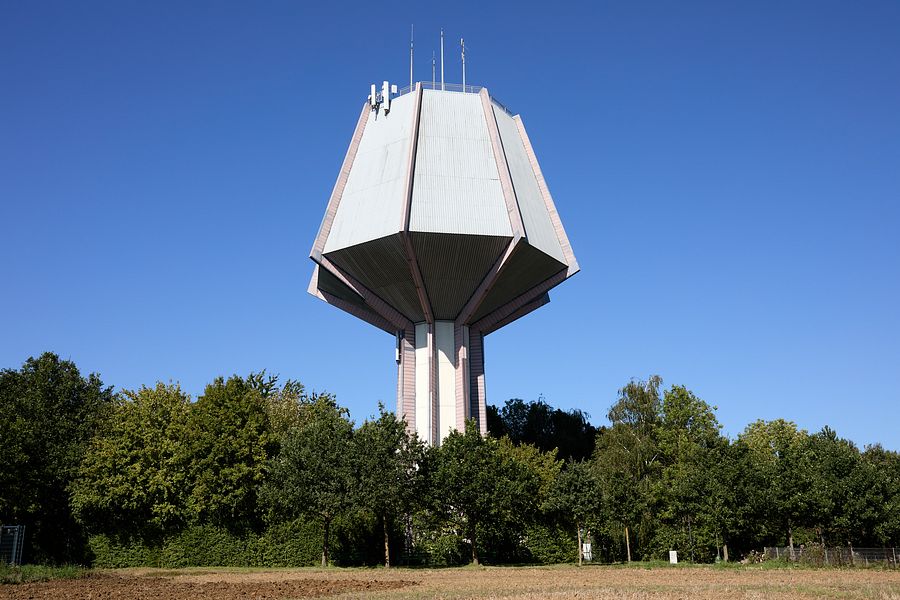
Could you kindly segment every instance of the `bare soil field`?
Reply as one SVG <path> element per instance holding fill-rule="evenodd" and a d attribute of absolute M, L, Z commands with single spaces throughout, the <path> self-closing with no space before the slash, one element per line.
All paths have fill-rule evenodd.
<path fill-rule="evenodd" d="M 82 600 L 157 599 L 166 600 L 281 600 L 316 597 L 390 599 L 456 598 L 498 598 L 523 600 L 580 598 L 644 600 L 697 599 L 796 599 L 819 598 L 900 600 L 900 571 L 849 569 L 785 569 L 693 567 L 653 568 L 594 566 L 556 566 L 552 567 L 502 567 L 443 569 L 289 569 L 277 570 L 205 569 L 164 570 L 144 569 L 97 571 L 82 579 L 0 586 L 0 598 L 15 600 L 63 599 Z"/>

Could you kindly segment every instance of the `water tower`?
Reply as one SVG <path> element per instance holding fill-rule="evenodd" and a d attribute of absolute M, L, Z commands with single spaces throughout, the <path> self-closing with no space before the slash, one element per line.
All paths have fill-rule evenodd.
<path fill-rule="evenodd" d="M 374 85 L 362 110 L 310 256 L 315 263 L 309 293 L 397 337 L 397 414 L 424 440 L 436 445 L 453 429 L 463 429 L 466 419 L 473 418 L 486 433 L 484 337 L 549 302 L 548 291 L 578 271 L 578 266 L 520 116 L 512 114 L 483 87 L 421 83 L 399 91 L 385 82 L 379 92 Z"/>

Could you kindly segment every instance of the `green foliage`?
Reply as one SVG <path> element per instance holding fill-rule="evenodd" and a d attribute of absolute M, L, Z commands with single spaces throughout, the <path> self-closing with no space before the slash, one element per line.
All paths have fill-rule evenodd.
<path fill-rule="evenodd" d="M 71 503 L 74 513 L 83 524 L 93 531 L 129 535 L 145 530 L 159 533 L 187 522 L 186 491 L 189 484 L 190 455 L 184 440 L 188 439 L 190 400 L 177 385 L 160 383 L 154 388 L 142 388 L 136 392 L 127 391 L 120 395 L 107 425 L 93 440 L 79 470 L 79 476 L 72 486 Z"/>
<path fill-rule="evenodd" d="M 270 525 L 261 536 L 256 537 L 248 547 L 249 563 L 254 566 L 277 567 L 290 567 L 311 566 L 316 565 L 320 558 L 322 539 L 322 526 L 320 522 L 297 519 L 292 521 L 284 522 Z"/>
<path fill-rule="evenodd" d="M 258 491 L 263 482 L 271 433 L 261 391 L 247 380 L 234 375 L 226 381 L 220 377 L 210 384 L 192 408 L 189 422 L 190 474 L 191 489 L 186 501 L 193 521 L 235 528 L 255 528 L 262 522 L 257 503 Z"/>
<path fill-rule="evenodd" d="M 545 402 L 542 396 L 537 401 L 527 402 L 520 399 L 507 400 L 503 407 L 498 410 L 495 406 L 488 405 L 488 430 L 494 437 L 501 438 L 507 435 L 515 444 L 530 444 L 545 452 L 556 451 L 558 457 L 564 460 L 582 460 L 590 457 L 593 450 L 597 429 L 588 421 L 589 415 L 581 410 L 575 409 L 564 411 L 558 408 L 554 409 Z"/>
<path fill-rule="evenodd" d="M 733 560 L 765 545 L 806 544 L 808 549 L 829 546 L 890 546 L 900 544 L 900 454 L 875 446 L 861 450 L 828 428 L 811 435 L 785 420 L 756 421 L 733 441 L 722 436 L 714 408 L 681 385 L 664 390 L 659 376 L 625 385 L 608 412 L 610 426 L 598 429 L 595 442 L 583 439 L 594 431 L 584 413 L 514 400 L 489 416 L 495 437 L 482 438 L 473 422 L 449 435 L 439 447 L 425 447 L 385 408 L 357 429 L 330 395 L 307 394 L 301 384 L 262 373 L 215 379 L 195 404 L 173 383 L 112 395 L 95 374 L 83 379 L 72 363 L 47 353 L 15 370 L 0 371 L 0 522 L 26 524 L 26 559 L 50 562 L 93 560 L 95 566 L 299 566 L 315 564 L 368 565 L 387 563 L 454 565 L 470 562 L 562 562 L 578 558 L 578 536 L 590 533 L 595 559 L 624 561 L 628 539 L 632 557 L 646 563 L 676 549 L 682 561 L 711 562 L 727 552 Z M 25 569 L 1 571 L 0 577 L 16 580 L 45 576 Z M 556 457 L 584 456 L 593 447 L 590 459 L 561 461 Z"/>
<path fill-rule="evenodd" d="M 396 419 L 394 415 L 385 411 L 383 406 L 379 405 L 380 414 L 378 420 L 366 421 L 353 435 L 353 465 L 355 485 L 355 504 L 381 520 L 383 532 L 385 565 L 390 567 L 390 524 L 414 509 L 415 502 L 422 494 L 421 478 L 417 467 L 424 457 L 424 446 L 415 436 L 408 433 L 405 423 Z"/>
<path fill-rule="evenodd" d="M 571 562 L 576 559 L 578 550 L 576 532 L 571 527 L 565 527 L 559 523 L 549 522 L 551 523 L 535 523 L 528 526 L 524 532 L 526 547 L 531 559 L 536 562 L 546 564 L 551 564 Z"/>
<path fill-rule="evenodd" d="M 29 358 L 19 370 L 6 369 L 0 372 L 0 496 L 0 522 L 22 524 L 27 528 L 25 555 L 30 561 L 57 563 L 83 560 L 84 540 L 81 528 L 73 517 L 68 501 L 68 490 L 91 438 L 105 419 L 112 401 L 111 390 L 104 386 L 96 373 L 83 378 L 74 363 L 62 360 L 54 353 L 46 353 L 37 358 Z"/>
<path fill-rule="evenodd" d="M 351 448 L 353 426 L 346 416 L 346 411 L 338 407 L 330 398 L 321 397 L 308 405 L 302 426 L 291 428 L 282 442 L 280 454 L 269 463 L 269 477 L 263 486 L 261 494 L 264 502 L 269 507 L 270 519 L 274 521 L 302 517 L 322 519 L 324 527 L 322 542 L 322 566 L 328 565 L 330 528 L 334 519 L 347 511 L 351 507 L 354 484 L 353 456 Z"/>

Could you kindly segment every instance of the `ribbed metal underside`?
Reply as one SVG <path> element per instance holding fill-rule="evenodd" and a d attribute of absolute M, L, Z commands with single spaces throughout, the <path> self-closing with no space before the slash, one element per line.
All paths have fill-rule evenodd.
<path fill-rule="evenodd" d="M 319 268 L 318 273 L 317 286 L 319 290 L 326 292 L 351 304 L 363 308 L 367 306 L 363 298 L 343 283 L 335 276 L 326 269 Z"/>
<path fill-rule="evenodd" d="M 424 316 L 418 297 L 405 252 L 403 239 L 399 233 L 324 254 L 342 269 L 413 322 L 424 321 Z"/>
<path fill-rule="evenodd" d="M 510 241 L 510 237 L 427 233 L 410 232 L 417 260 L 436 319 L 451 320 L 455 319 L 493 265 L 504 252 Z"/>
<path fill-rule="evenodd" d="M 526 243 L 520 243 L 507 261 L 506 265 L 495 283 L 474 315 L 472 322 L 477 321 L 499 307 L 516 298 L 561 271 L 567 269 L 567 265 L 563 264 L 539 250 Z"/>

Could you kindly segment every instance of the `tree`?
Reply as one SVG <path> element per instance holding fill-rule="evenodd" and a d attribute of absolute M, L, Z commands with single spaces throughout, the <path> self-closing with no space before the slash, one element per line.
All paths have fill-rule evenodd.
<path fill-rule="evenodd" d="M 182 526 L 187 522 L 186 491 L 189 479 L 189 457 L 184 444 L 189 428 L 190 398 L 176 385 L 159 383 L 153 388 L 142 387 L 139 391 L 125 391 L 119 396 L 108 424 L 92 441 L 79 470 L 79 476 L 72 486 L 71 503 L 77 518 L 92 530 L 118 534 L 156 534 Z"/>
<path fill-rule="evenodd" d="M 188 444 L 191 455 L 191 491 L 188 498 L 188 505 L 195 520 L 199 522 L 240 529 L 259 526 L 260 520 L 257 503 L 258 488 L 264 480 L 268 449 L 272 435 L 262 395 L 268 390 L 238 376 L 232 376 L 227 381 L 220 377 L 206 387 L 205 391 L 191 410 Z"/>
<path fill-rule="evenodd" d="M 353 477 L 352 446 L 353 423 L 348 420 L 346 409 L 339 408 L 329 396 L 320 396 L 306 407 L 304 420 L 301 425 L 290 429 L 282 442 L 280 452 L 269 464 L 269 477 L 263 486 L 261 495 L 265 504 L 269 506 L 273 518 L 295 518 L 302 516 L 321 518 L 323 525 L 322 566 L 328 566 L 330 528 L 334 519 L 346 511 L 352 504 Z"/>
<path fill-rule="evenodd" d="M 508 439 L 482 438 L 474 421 L 467 421 L 464 433 L 454 429 L 432 453 L 431 459 L 434 463 L 430 470 L 431 496 L 437 512 L 469 541 L 472 564 L 480 564 L 480 537 L 483 532 L 495 549 L 507 552 L 511 543 L 518 544 L 520 535 L 511 535 L 536 517 L 538 509 L 548 493 L 560 465 L 551 453 L 544 453 L 530 445 L 514 445 Z"/>
<path fill-rule="evenodd" d="M 713 555 L 706 551 L 714 546 L 718 555 L 724 522 L 720 513 L 726 506 L 717 493 L 715 480 L 712 475 L 722 456 L 722 451 L 726 443 L 719 433 L 721 428 L 715 416 L 715 407 L 711 407 L 683 386 L 674 386 L 663 394 L 659 425 L 656 431 L 662 467 L 653 495 L 654 512 L 658 519 L 655 537 L 655 551 L 660 553 L 667 549 L 680 548 L 694 561 L 700 552 L 700 559 L 711 559 Z"/>
<path fill-rule="evenodd" d="M 598 486 L 589 463 L 582 461 L 569 461 L 555 480 L 553 487 L 545 506 L 550 511 L 564 515 L 566 519 L 574 525 L 577 533 L 577 553 L 579 566 L 583 560 L 582 545 L 583 539 L 582 532 L 599 511 L 598 501 L 600 496 Z"/>
<path fill-rule="evenodd" d="M 766 482 L 766 495 L 764 499 L 767 506 L 767 512 L 775 517 L 787 535 L 787 543 L 793 553 L 795 527 L 810 524 L 810 507 L 814 497 L 812 493 L 813 473 L 808 447 L 805 441 L 807 434 L 805 430 L 798 430 L 793 422 L 778 419 L 770 422 L 759 420 L 749 425 L 739 437 L 739 441 L 747 445 L 750 451 L 752 466 Z"/>
<path fill-rule="evenodd" d="M 27 529 L 25 552 L 31 562 L 71 562 L 83 560 L 83 530 L 73 517 L 68 500 L 68 490 L 91 439 L 110 411 L 113 395 L 95 373 L 83 378 L 74 362 L 62 360 L 55 354 L 47 352 L 36 358 L 29 358 L 20 370 L 4 369 L 0 374 L 0 522 L 23 524 Z"/>
<path fill-rule="evenodd" d="M 566 411 L 549 406 L 541 396 L 537 401 L 527 402 L 520 399 L 509 399 L 500 410 L 489 405 L 488 418 L 488 428 L 492 435 L 498 439 L 506 435 L 516 444 L 530 444 L 545 452 L 556 450 L 558 458 L 565 460 L 582 460 L 590 457 L 593 450 L 597 429 L 588 422 L 589 415 L 578 409 Z"/>
<path fill-rule="evenodd" d="M 391 567 L 389 526 L 391 521 L 410 510 L 419 492 L 418 469 L 423 457 L 424 447 L 414 434 L 410 435 L 404 422 L 397 420 L 394 414 L 385 411 L 383 405 L 379 404 L 379 417 L 375 420 L 367 420 L 354 434 L 353 448 L 357 499 L 357 504 L 370 511 L 382 521 L 384 540 L 384 558 L 386 567 Z"/>
<path fill-rule="evenodd" d="M 633 380 L 620 390 L 618 400 L 609 410 L 608 417 L 612 425 L 598 434 L 592 464 L 595 476 L 601 485 L 602 504 L 606 512 L 607 522 L 622 527 L 625 539 L 627 560 L 631 561 L 631 534 L 636 526 L 641 530 L 642 536 L 649 539 L 653 521 L 650 506 L 654 484 L 658 480 L 662 465 L 658 439 L 661 408 L 659 389 L 662 379 L 653 375 L 647 382 Z"/>

